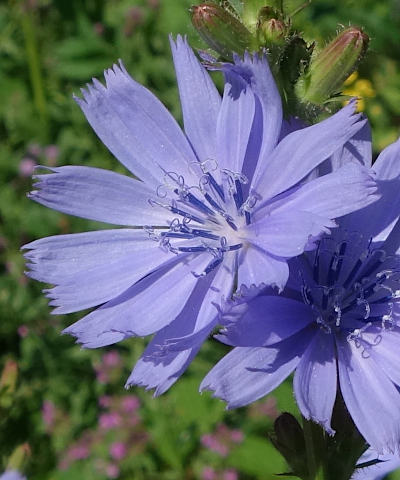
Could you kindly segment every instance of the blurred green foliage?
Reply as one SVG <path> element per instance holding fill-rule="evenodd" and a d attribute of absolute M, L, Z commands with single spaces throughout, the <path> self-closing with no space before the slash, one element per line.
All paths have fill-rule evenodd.
<path fill-rule="evenodd" d="M 248 409 L 226 412 L 222 403 L 197 392 L 200 379 L 225 352 L 225 348 L 213 341 L 206 345 L 184 378 L 161 398 L 153 399 L 150 393 L 138 390 L 124 393 L 123 386 L 131 368 L 143 349 L 145 342 L 139 339 L 128 340 L 115 348 L 122 361 L 101 376 L 106 351 L 85 351 L 75 345 L 72 338 L 59 335 L 62 328 L 76 320 L 79 315 L 51 316 L 39 284 L 24 277 L 24 262 L 19 250 L 24 243 L 44 236 L 99 228 L 98 224 L 68 217 L 38 206 L 25 197 L 31 186 L 30 174 L 34 165 L 83 164 L 125 172 L 93 133 L 71 96 L 93 76 L 101 77 L 102 71 L 120 58 L 135 78 L 156 93 L 179 120 L 180 112 L 167 34 L 188 33 L 193 46 L 205 47 L 191 28 L 188 12 L 191 0 L 25 0 L 0 2 L 0 360 L 0 472 L 12 459 L 13 465 L 23 469 L 30 480 L 99 479 L 201 479 L 212 473 L 216 479 L 238 474 L 240 479 L 269 479 L 286 467 L 266 438 L 278 410 L 296 412 L 289 383 L 285 383 L 270 397 Z M 400 5 L 396 0 L 377 1 L 316 0 L 311 6 L 296 16 L 297 27 L 304 31 L 309 39 L 316 38 L 322 45 L 333 36 L 339 24 L 355 23 L 364 27 L 371 38 L 371 52 L 359 70 L 359 78 L 348 88 L 359 89 L 358 80 L 368 81 L 370 95 L 365 97 L 365 109 L 371 119 L 376 150 L 397 139 L 400 115 L 400 82 L 398 41 L 400 29 Z M 133 393 L 141 400 L 135 415 L 136 422 L 130 429 L 127 422 L 106 430 L 101 425 L 104 412 L 117 414 L 124 399 Z M 206 447 L 202 438 L 221 435 L 221 424 L 232 430 L 241 429 L 243 440 L 228 444 L 226 456 Z M 115 443 L 123 443 L 128 451 L 117 461 L 109 451 Z M 98 403 L 105 395 L 113 400 L 107 408 Z"/>

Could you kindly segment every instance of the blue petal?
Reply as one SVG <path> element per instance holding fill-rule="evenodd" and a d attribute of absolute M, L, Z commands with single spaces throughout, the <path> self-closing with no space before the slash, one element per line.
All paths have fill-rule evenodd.
<path fill-rule="evenodd" d="M 35 189 L 29 194 L 30 198 L 43 205 L 67 214 L 117 225 L 142 226 L 148 225 L 163 226 L 168 226 L 168 220 L 172 220 L 173 216 L 164 209 L 159 207 L 152 207 L 149 203 L 149 199 L 155 197 L 155 191 L 148 188 L 144 183 L 113 172 L 97 168 L 73 166 L 67 166 L 48 169 L 55 173 L 33 176 L 36 180 Z"/>
<path fill-rule="evenodd" d="M 233 72 L 228 71 L 225 75 L 226 79 L 222 104 L 217 124 L 217 138 L 219 150 L 219 158 L 220 167 L 235 172 L 241 172 L 249 141 L 255 110 L 255 96 L 248 84 L 238 75 Z"/>
<path fill-rule="evenodd" d="M 144 387 L 148 390 L 155 389 L 154 396 L 162 395 L 166 391 L 175 383 L 188 367 L 200 348 L 201 343 L 195 348 L 177 352 L 172 352 L 167 356 L 163 357 L 156 362 L 153 357 L 159 353 L 158 337 L 150 342 L 141 358 L 137 362 L 133 370 L 126 383 L 126 388 L 135 385 Z"/>
<path fill-rule="evenodd" d="M 364 126 L 365 122 L 361 120 L 361 115 L 354 113 L 355 105 L 354 101 L 334 115 L 323 121 L 314 125 L 294 132 L 286 136 L 278 145 L 269 157 L 260 159 L 263 165 L 262 173 L 253 186 L 257 193 L 261 195 L 263 199 L 267 200 L 291 187 L 300 181 L 312 170 L 329 157 L 342 145 L 352 138 L 356 132 Z"/>
<path fill-rule="evenodd" d="M 159 395 L 165 392 L 179 377 L 189 365 L 204 341 L 216 325 L 219 315 L 219 305 L 224 297 L 230 297 L 234 279 L 232 270 L 235 259 L 232 254 L 217 271 L 210 274 L 197 284 L 181 313 L 171 324 L 156 334 L 135 366 L 127 382 L 127 386 L 136 385 L 146 386 L 147 390 L 156 388 L 155 395 Z"/>
<path fill-rule="evenodd" d="M 202 162 L 208 159 L 218 160 L 218 156 L 216 140 L 216 134 L 217 120 L 221 103 L 221 98 L 216 88 L 209 75 L 197 59 L 192 50 L 187 43 L 186 39 L 178 35 L 175 43 L 170 37 L 170 42 L 171 46 L 180 95 L 185 131 L 197 155 L 198 159 Z"/>
<path fill-rule="evenodd" d="M 234 303 L 225 311 L 221 317 L 221 321 L 225 326 L 224 330 L 216 338 L 224 343 L 234 346 L 249 347 L 271 346 L 282 341 L 300 331 L 313 321 L 313 312 L 309 306 L 291 299 L 280 296 L 267 296 L 261 295 L 248 302 L 241 303 L 235 305 Z"/>
<path fill-rule="evenodd" d="M 337 391 L 337 379 L 336 357 L 334 341 L 332 335 L 319 332 L 314 338 L 304 353 L 294 375 L 294 381 L 293 385 L 297 403 L 303 416 L 320 424 L 331 436 L 335 433 L 331 426 L 331 419 Z"/>
<path fill-rule="evenodd" d="M 280 95 L 268 64 L 268 61 L 265 55 L 251 55 L 246 53 L 243 59 L 237 56 L 234 57 L 235 65 L 228 64 L 224 64 L 222 68 L 225 72 L 240 75 L 245 82 L 250 86 L 255 96 L 255 114 L 248 149 L 243 167 L 243 172 L 251 181 L 263 174 L 265 159 L 275 147 L 278 141 L 281 130 L 282 122 L 282 107 Z"/>
<path fill-rule="evenodd" d="M 122 64 L 105 71 L 106 87 L 96 80 L 83 91 L 83 99 L 75 98 L 89 122 L 99 137 L 120 162 L 142 180 L 154 187 L 158 186 L 163 177 L 162 167 L 167 171 L 172 171 L 185 174 L 189 184 L 195 181 L 194 177 L 190 178 L 189 166 L 196 158 L 187 140 L 176 121 L 158 99 L 148 90 L 133 80 L 126 71 Z"/>
<path fill-rule="evenodd" d="M 400 394 L 385 373 L 372 357 L 364 358 L 362 347 L 357 348 L 354 342 L 348 342 L 346 338 L 337 341 L 339 376 L 340 387 L 346 406 L 358 429 L 369 444 L 380 454 L 390 453 L 400 455 Z"/>
<path fill-rule="evenodd" d="M 63 332 L 76 336 L 78 342 L 87 348 L 97 348 L 102 341 L 103 335 L 109 332 L 117 332 L 122 334 L 122 338 L 134 336 L 143 336 L 151 334 L 163 328 L 172 322 L 182 310 L 198 281 L 196 277 L 190 273 L 191 269 L 204 269 L 210 259 L 203 255 L 189 261 L 181 257 L 172 264 L 164 266 L 146 277 L 117 297 L 86 316 L 68 328 Z M 186 266 L 184 262 L 189 262 Z"/>
<path fill-rule="evenodd" d="M 229 353 L 209 372 L 201 383 L 200 390 L 213 390 L 213 395 L 226 401 L 229 409 L 239 407 L 255 401 L 269 393 L 287 378 L 296 367 L 304 350 L 308 344 L 310 337 L 310 332 L 302 332 L 281 343 L 274 348 L 270 347 L 236 347 Z"/>
<path fill-rule="evenodd" d="M 392 180 L 398 178 L 400 175 L 400 164 L 399 160 L 400 152 L 400 139 L 395 142 L 384 149 L 379 156 L 373 166 L 373 168 L 376 172 L 379 180 Z"/>
<path fill-rule="evenodd" d="M 383 369 L 386 374 L 396 385 L 400 386 L 400 371 L 399 367 L 400 363 L 400 329 L 397 327 L 392 330 L 383 330 L 380 328 L 374 328 L 372 333 L 369 328 L 369 330 L 363 334 L 363 339 L 372 346 L 368 351 L 379 366 Z"/>
<path fill-rule="evenodd" d="M 69 313 L 101 304 L 117 296 L 154 269 L 176 257 L 172 254 L 164 252 L 157 243 L 150 240 L 146 232 L 140 230 L 126 229 L 118 229 L 49 237 L 32 242 L 22 248 L 31 250 L 24 255 L 28 259 L 29 276 L 40 281 L 57 285 L 54 289 L 47 290 L 47 296 L 52 299 L 50 305 L 59 307 L 53 313 Z"/>
<path fill-rule="evenodd" d="M 289 268 L 287 264 L 286 259 L 273 256 L 254 246 L 250 246 L 249 248 L 241 250 L 239 255 L 238 274 L 238 287 L 245 286 L 247 287 L 265 285 L 272 285 L 276 286 L 281 290 L 285 285 L 289 276 Z"/>
<path fill-rule="evenodd" d="M 320 176 L 333 172 L 347 163 L 351 162 L 370 168 L 372 164 L 372 142 L 370 125 L 368 120 L 363 127 L 345 144 L 337 150 L 336 150 L 332 156 L 321 164 L 317 169 Z"/>
<path fill-rule="evenodd" d="M 372 169 L 376 172 L 378 192 L 381 196 L 379 200 L 363 209 L 345 217 L 341 222 L 342 228 L 356 230 L 368 237 L 374 237 L 374 241 L 384 241 L 392 230 L 394 225 L 399 218 L 400 210 L 400 164 L 399 160 L 400 154 L 400 139 L 382 151 Z M 400 242 L 399 236 L 397 232 L 393 240 L 397 240 L 397 246 Z M 391 245 L 392 250 L 396 250 L 395 245 Z"/>
<path fill-rule="evenodd" d="M 276 256 L 289 258 L 301 254 L 304 250 L 307 244 L 310 235 L 316 235 L 332 225 L 330 219 L 324 219 L 314 214 L 303 210 L 285 209 L 273 210 L 270 215 L 266 214 L 254 223 L 250 224 L 247 228 L 246 239 L 251 243 L 266 252 Z"/>
<path fill-rule="evenodd" d="M 261 155 L 260 160 L 264 159 L 273 149 L 277 143 L 281 129 L 282 121 L 282 105 L 280 95 L 274 79 L 270 69 L 266 55 L 251 55 L 246 53 L 243 60 L 238 57 L 235 58 L 235 64 L 240 68 L 243 78 L 248 81 L 253 91 L 260 101 L 262 106 L 263 119 L 262 124 L 262 133 L 263 137 Z M 263 165 L 260 165 L 261 170 Z"/>
<path fill-rule="evenodd" d="M 347 163 L 340 168 L 332 173 L 323 176 L 310 181 L 300 187 L 292 194 L 287 196 L 282 202 L 282 206 L 277 209 L 276 213 L 290 210 L 305 211 L 318 215 L 327 219 L 327 220 L 337 218 L 364 207 L 375 201 L 380 197 L 377 194 L 377 187 L 373 177 L 373 172 L 360 165 L 353 163 Z"/>

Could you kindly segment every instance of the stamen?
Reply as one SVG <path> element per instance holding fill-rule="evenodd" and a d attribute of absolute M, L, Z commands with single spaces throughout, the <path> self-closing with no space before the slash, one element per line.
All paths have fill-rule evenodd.
<path fill-rule="evenodd" d="M 215 216 L 215 214 L 213 210 L 208 207 L 201 201 L 191 193 L 187 190 L 186 189 L 186 194 L 184 198 L 182 198 L 181 193 L 176 189 L 175 188 L 174 192 L 179 195 L 180 195 L 181 199 L 187 202 L 193 207 L 209 215 Z"/>
<path fill-rule="evenodd" d="M 319 282 L 319 278 L 320 260 L 320 253 L 321 243 L 322 242 L 318 241 L 317 250 L 316 248 L 313 266 L 313 278 L 316 284 L 320 283 Z"/>
<path fill-rule="evenodd" d="M 341 269 L 343 262 L 343 257 L 346 251 L 347 242 L 343 242 L 339 244 L 334 253 L 331 260 L 328 272 L 328 285 L 333 285 L 338 279 Z"/>
<path fill-rule="evenodd" d="M 181 252 L 203 252 L 208 251 L 209 247 L 205 246 L 195 246 L 191 247 L 178 247 L 177 250 Z"/>
<path fill-rule="evenodd" d="M 167 208 L 167 209 L 171 211 L 171 212 L 182 216 L 201 224 L 203 224 L 206 222 L 202 219 L 201 218 L 179 209 L 172 205 Z"/>

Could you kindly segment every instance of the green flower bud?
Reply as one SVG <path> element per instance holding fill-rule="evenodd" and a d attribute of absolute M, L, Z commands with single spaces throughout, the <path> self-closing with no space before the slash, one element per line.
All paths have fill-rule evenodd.
<path fill-rule="evenodd" d="M 267 46 L 271 44 L 284 44 L 286 35 L 288 34 L 288 28 L 283 20 L 282 15 L 278 10 L 268 6 L 263 8 L 259 11 L 257 28 L 258 38 Z"/>
<path fill-rule="evenodd" d="M 204 3 L 190 8 L 192 23 L 203 39 L 210 47 L 224 57 L 230 59 L 233 53 L 243 54 L 245 50 L 252 50 L 255 43 L 252 35 L 236 16 L 220 6 L 213 4 Z"/>
<path fill-rule="evenodd" d="M 296 93 L 301 101 L 320 105 L 342 89 L 343 83 L 357 67 L 361 59 L 364 57 L 368 47 L 369 38 L 359 27 L 349 27 L 343 31 L 329 44 L 315 56 L 313 58 L 309 70 L 302 79 L 297 83 Z"/>
<path fill-rule="evenodd" d="M 306 450 L 306 446 L 303 431 L 300 425 L 294 416 L 286 412 L 280 415 L 275 421 L 274 426 L 275 435 L 270 438 L 273 444 L 286 460 L 292 469 L 294 474 L 302 478 L 308 471 Z"/>

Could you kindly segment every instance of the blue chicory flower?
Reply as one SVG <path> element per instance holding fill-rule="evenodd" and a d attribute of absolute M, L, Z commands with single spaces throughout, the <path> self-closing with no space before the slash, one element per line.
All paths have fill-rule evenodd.
<path fill-rule="evenodd" d="M 217 306 L 232 294 L 236 275 L 240 286 L 265 282 L 283 288 L 288 278 L 287 260 L 309 248 L 309 239 L 336 225 L 332 220 L 374 201 L 375 184 L 368 170 L 360 165 L 348 165 L 321 178 L 303 182 L 307 175 L 363 127 L 365 120 L 354 112 L 354 102 L 321 123 L 289 133 L 290 125 L 282 120 L 281 100 L 265 57 L 247 55 L 230 66 L 224 65 L 225 85 L 222 99 L 210 77 L 184 39 L 180 37 L 171 43 L 183 114 L 185 133 L 152 93 L 132 79 L 121 64 L 105 72 L 106 87 L 96 80 L 83 91 L 83 99 L 75 98 L 94 130 L 108 148 L 139 180 L 101 169 L 75 166 L 50 168 L 50 173 L 35 175 L 37 182 L 29 197 L 44 205 L 68 214 L 117 225 L 132 227 L 44 238 L 26 245 L 30 277 L 56 286 L 45 291 L 57 313 L 67 313 L 100 306 L 64 331 L 75 336 L 84 347 L 93 348 L 109 345 L 129 337 L 155 334 L 128 380 L 127 385 L 137 384 L 156 389 L 156 395 L 164 392 L 186 368 L 218 320 Z"/>
<path fill-rule="evenodd" d="M 18 471 L 14 470 L 7 470 L 0 476 L 0 480 L 26 480 L 26 477 L 19 473 Z"/>
<path fill-rule="evenodd" d="M 399 368 L 400 354 L 400 144 L 400 139 L 382 152 L 373 167 L 376 173 L 378 188 L 382 195 L 376 203 L 340 219 L 339 228 L 319 240 L 317 249 L 290 261 L 291 274 L 285 289 L 280 296 L 271 287 L 247 302 L 245 297 L 227 307 L 223 320 L 227 325 L 218 338 L 225 343 L 236 347 L 215 366 L 203 381 L 202 388 L 212 390 L 232 407 L 248 404 L 269 393 L 294 371 L 294 391 L 297 403 L 303 416 L 322 425 L 332 435 L 331 417 L 336 396 L 339 389 L 349 412 L 359 431 L 378 454 L 400 453 L 400 372 Z"/>

